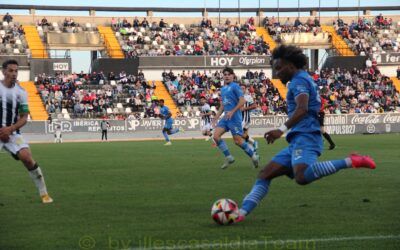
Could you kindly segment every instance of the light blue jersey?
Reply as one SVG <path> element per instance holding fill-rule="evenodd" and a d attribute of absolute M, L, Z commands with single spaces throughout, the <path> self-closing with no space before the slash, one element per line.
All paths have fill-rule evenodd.
<path fill-rule="evenodd" d="M 160 108 L 160 114 L 163 115 L 164 119 L 166 120 L 165 123 L 164 128 L 167 129 L 172 129 L 173 121 L 172 117 L 166 118 L 170 115 L 170 111 L 168 107 L 164 105 L 164 106 Z"/>
<path fill-rule="evenodd" d="M 309 97 L 308 108 L 308 112 L 302 119 L 302 120 L 295 124 L 287 135 L 287 139 L 289 142 L 294 135 L 298 133 L 320 133 L 320 125 L 317 118 L 319 110 L 321 106 L 321 100 L 319 95 L 317 91 L 317 86 L 307 72 L 303 70 L 301 70 L 294 75 L 289 84 L 287 95 L 288 116 L 291 118 L 296 108 L 296 103 L 295 98 L 300 94 L 307 94 Z"/>
<path fill-rule="evenodd" d="M 289 84 L 287 96 L 288 114 L 290 119 L 293 115 L 297 105 L 296 106 L 295 98 L 300 94 L 307 94 L 309 97 L 308 108 L 308 112 L 299 122 L 292 126 L 286 138 L 289 143 L 289 146 L 278 153 L 272 160 L 273 161 L 283 166 L 290 168 L 299 164 L 305 164 L 309 166 L 315 163 L 322 152 L 323 146 L 320 130 L 320 125 L 317 117 L 321 104 L 321 100 L 316 88 L 316 85 L 306 71 L 301 70 L 293 76 Z M 289 175 L 293 177 L 293 173 Z"/>
<path fill-rule="evenodd" d="M 225 86 L 221 89 L 221 93 L 222 103 L 224 107 L 224 112 L 226 113 L 232 110 L 236 107 L 239 102 L 240 98 L 243 97 L 243 93 L 239 85 L 235 82 L 231 82 L 231 83 Z M 219 122 L 217 126 L 223 128 L 227 131 L 231 131 L 232 135 L 243 135 L 242 122 L 242 113 L 240 109 L 233 114 L 230 120 L 226 120 L 224 116 Z"/>

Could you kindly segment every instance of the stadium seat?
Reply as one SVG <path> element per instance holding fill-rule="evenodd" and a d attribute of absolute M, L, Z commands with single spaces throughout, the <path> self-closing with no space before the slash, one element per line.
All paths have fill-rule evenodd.
<path fill-rule="evenodd" d="M 128 114 L 132 113 L 132 111 L 130 107 L 128 107 L 125 109 L 125 113 Z"/>
<path fill-rule="evenodd" d="M 110 85 L 115 86 L 116 86 L 116 81 L 115 80 L 111 80 L 110 83 Z"/>
<path fill-rule="evenodd" d="M 201 112 L 200 111 L 196 111 L 195 115 L 196 117 L 200 117 Z"/>
<path fill-rule="evenodd" d="M 68 114 L 68 112 L 66 108 L 63 108 L 61 112 L 63 114 Z"/>
<path fill-rule="evenodd" d="M 20 54 L 20 50 L 18 48 L 14 48 L 13 50 L 13 54 Z"/>
<path fill-rule="evenodd" d="M 123 107 L 122 103 L 117 103 L 117 107 L 118 109 L 122 109 Z"/>
<path fill-rule="evenodd" d="M 184 111 L 183 114 L 184 117 L 188 117 L 188 112 L 186 111 Z"/>
<path fill-rule="evenodd" d="M 106 112 L 108 113 L 106 114 L 112 114 L 113 112 L 111 108 L 107 108 Z"/>
<path fill-rule="evenodd" d="M 67 113 L 63 115 L 63 118 L 68 120 L 71 119 L 69 114 Z"/>

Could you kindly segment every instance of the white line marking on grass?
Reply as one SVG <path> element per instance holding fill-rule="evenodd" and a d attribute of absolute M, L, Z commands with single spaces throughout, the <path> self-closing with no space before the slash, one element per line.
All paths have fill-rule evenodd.
<path fill-rule="evenodd" d="M 333 242 L 350 241 L 371 240 L 400 239 L 400 235 L 373 235 L 371 236 L 359 236 L 339 237 L 321 238 L 299 239 L 271 240 L 270 237 L 264 236 L 265 240 L 260 240 L 242 239 L 238 240 L 234 238 L 231 240 L 227 238 L 212 240 L 163 240 L 149 237 L 140 242 L 142 246 L 131 248 L 128 249 L 133 250 L 146 250 L 150 249 L 157 250 L 170 250 L 193 249 L 212 249 L 216 248 L 221 249 L 236 249 L 235 247 L 242 249 L 249 248 L 253 249 L 257 246 L 268 246 L 274 245 L 282 247 L 287 246 L 295 246 L 302 243 L 306 243 L 308 245 L 301 245 L 305 247 L 309 245 L 315 249 L 316 243 L 323 242 Z M 196 242 L 215 242 L 217 241 L 220 243 L 206 243 L 196 244 Z M 194 244 L 190 244 L 191 241 Z"/>

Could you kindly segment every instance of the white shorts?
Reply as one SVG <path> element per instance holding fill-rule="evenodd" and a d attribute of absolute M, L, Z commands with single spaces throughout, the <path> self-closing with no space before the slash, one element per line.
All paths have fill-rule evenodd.
<path fill-rule="evenodd" d="M 0 141 L 0 149 L 4 148 L 7 151 L 14 155 L 18 155 L 17 154 L 21 149 L 25 148 L 29 148 L 29 146 L 22 136 L 23 135 L 18 134 L 14 134 L 10 136 L 10 140 L 6 143 Z"/>
<path fill-rule="evenodd" d="M 210 123 L 206 123 L 208 124 L 203 124 L 201 128 L 201 131 L 204 132 L 211 131 L 212 129 L 212 128 Z"/>
<path fill-rule="evenodd" d="M 56 131 L 56 133 L 54 135 L 55 138 L 60 139 L 62 136 L 61 131 Z"/>
<path fill-rule="evenodd" d="M 247 128 L 248 130 L 250 126 L 250 122 L 242 121 L 242 128 L 247 130 Z"/>

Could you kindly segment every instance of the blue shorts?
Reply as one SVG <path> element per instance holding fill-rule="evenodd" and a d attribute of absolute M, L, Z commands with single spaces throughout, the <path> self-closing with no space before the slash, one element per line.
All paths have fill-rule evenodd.
<path fill-rule="evenodd" d="M 271 161 L 275 162 L 285 167 L 292 169 L 293 173 L 293 166 L 300 164 L 305 164 L 309 166 L 315 163 L 317 159 L 321 154 L 323 149 L 323 143 L 322 138 L 320 133 L 303 133 L 301 134 L 297 134 L 292 137 L 288 147 L 282 150 L 276 155 L 272 159 Z"/>
<path fill-rule="evenodd" d="M 230 131 L 233 136 L 236 135 L 242 136 L 243 134 L 242 122 L 240 118 L 240 120 L 233 119 L 229 120 L 227 120 L 223 118 L 218 122 L 217 127 L 225 128 L 225 131 Z"/>
<path fill-rule="evenodd" d="M 170 130 L 171 128 L 172 130 L 174 120 L 171 118 L 167 119 L 165 122 L 164 129 Z"/>

